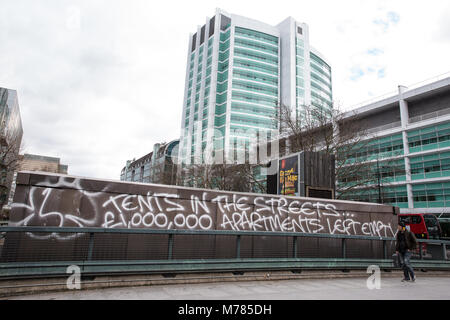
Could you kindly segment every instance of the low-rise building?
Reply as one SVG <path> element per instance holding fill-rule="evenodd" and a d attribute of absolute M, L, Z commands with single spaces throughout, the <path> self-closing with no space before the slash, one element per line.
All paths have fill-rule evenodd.
<path fill-rule="evenodd" d="M 400 207 L 402 213 L 428 213 L 439 214 L 450 211 L 450 78 L 447 74 L 445 78 L 426 84 L 411 88 L 400 86 L 397 94 L 363 106 L 346 114 L 365 124 L 370 142 L 367 146 L 364 154 L 355 155 L 355 157 L 372 161 L 379 159 L 381 165 L 384 161 L 388 164 L 386 168 L 382 168 L 380 173 L 381 179 L 380 188 L 361 188 L 346 196 L 345 199 L 378 202 L 381 194 L 381 202 L 390 204 Z"/>
<path fill-rule="evenodd" d="M 153 150 L 153 151 L 138 159 L 128 160 L 125 167 L 121 170 L 120 181 L 127 181 L 149 183 L 154 183 L 172 185 L 176 185 L 177 169 L 177 161 L 179 140 L 174 140 L 168 143 L 155 144 Z"/>
<path fill-rule="evenodd" d="M 14 195 L 16 183 L 15 182 L 18 171 L 37 171 L 55 173 L 64 174 L 68 174 L 68 165 L 62 164 L 61 165 L 60 158 L 40 155 L 30 154 L 25 154 L 17 156 L 19 157 L 18 165 L 14 174 L 9 195 L 8 202 L 9 207 L 12 203 Z"/>
<path fill-rule="evenodd" d="M 379 202 L 400 207 L 400 213 L 429 213 L 438 215 L 450 213 L 450 77 L 448 74 L 412 87 L 398 86 L 398 93 L 364 104 L 357 108 L 343 114 L 342 119 L 351 120 L 356 124 L 354 128 L 361 128 L 363 146 L 353 153 L 348 153 L 347 157 L 348 163 L 369 163 L 368 174 L 374 175 L 373 181 L 359 186 L 344 194 L 337 194 L 337 198 L 342 199 L 367 202 Z M 290 154 L 288 136 L 271 142 L 279 143 L 281 154 L 273 158 Z M 342 185 L 350 181 L 338 181 L 336 185 Z"/>
<path fill-rule="evenodd" d="M 67 174 L 68 172 L 68 165 L 62 164 L 60 162 L 60 158 L 39 155 L 29 154 L 25 154 L 20 156 L 20 170 L 33 171 L 41 171 L 54 173 Z"/>

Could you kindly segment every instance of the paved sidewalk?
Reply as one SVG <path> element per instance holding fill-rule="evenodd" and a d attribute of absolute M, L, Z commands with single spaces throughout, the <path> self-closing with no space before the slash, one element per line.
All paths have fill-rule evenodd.
<path fill-rule="evenodd" d="M 79 290 L 67 292 L 53 293 L 13 297 L 8 299 L 41 299 L 45 300 L 62 299 L 102 300 L 107 299 L 137 299 L 192 300 L 207 300 L 211 299 L 224 300 L 246 300 L 253 299 L 260 300 L 264 299 L 277 300 L 281 299 L 286 300 L 331 299 L 345 300 L 352 299 L 364 300 L 385 299 L 430 299 L 435 300 L 450 299 L 450 277 L 419 277 L 415 283 L 402 283 L 400 278 L 389 277 L 381 280 L 381 289 L 368 290 L 366 283 L 367 278 L 323 279 L 307 279 L 264 281 L 228 282 L 193 284 L 159 285 L 140 287 L 114 288 L 97 290 Z"/>

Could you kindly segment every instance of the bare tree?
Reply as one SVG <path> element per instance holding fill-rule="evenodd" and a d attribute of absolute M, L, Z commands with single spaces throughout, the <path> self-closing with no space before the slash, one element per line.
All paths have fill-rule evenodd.
<path fill-rule="evenodd" d="M 330 109 L 313 106 L 303 106 L 300 113 L 294 110 L 283 104 L 280 108 L 280 124 L 282 140 L 281 145 L 286 145 L 287 153 L 293 153 L 301 151 L 324 152 L 335 156 L 336 198 L 344 198 L 349 194 L 362 188 L 379 188 L 380 170 L 374 167 L 374 160 L 370 161 L 368 150 L 370 149 L 367 131 L 355 117 L 344 113 L 337 107 Z M 383 160 L 383 167 L 390 167 L 389 160 Z"/>
<path fill-rule="evenodd" d="M 21 132 L 16 132 L 11 130 L 0 135 L 0 168 L 1 172 L 0 183 L 0 209 L 8 202 L 8 197 L 10 190 L 14 174 L 18 169 L 20 165 L 21 157 L 19 153 L 21 149 L 22 143 L 22 136 Z"/>
<path fill-rule="evenodd" d="M 238 189 L 240 185 L 244 190 L 241 191 L 251 191 L 261 193 L 267 193 L 267 185 L 265 179 L 260 179 L 260 175 L 261 165 L 259 164 L 251 164 L 247 162 L 247 163 L 235 165 L 234 168 L 234 173 L 240 178 L 236 181 L 240 184 L 235 188 Z M 241 180 L 239 183 L 239 179 Z"/>
<path fill-rule="evenodd" d="M 182 172 L 182 176 L 179 177 L 177 184 L 182 185 L 187 185 L 193 187 L 222 190 L 226 191 L 247 192 L 259 191 L 260 192 L 265 193 L 266 188 L 265 183 L 257 178 L 257 172 L 259 168 L 258 165 L 247 163 L 230 163 L 208 164 L 204 163 L 200 164 L 194 164 L 186 165 Z"/>

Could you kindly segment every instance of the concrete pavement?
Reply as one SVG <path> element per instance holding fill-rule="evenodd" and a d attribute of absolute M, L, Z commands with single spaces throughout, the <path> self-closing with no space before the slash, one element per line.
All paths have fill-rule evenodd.
<path fill-rule="evenodd" d="M 152 300 L 246 300 L 254 299 L 259 300 L 267 299 L 272 300 L 307 300 L 326 299 L 349 300 L 356 299 L 360 300 L 423 299 L 439 300 L 444 299 L 450 299 L 450 277 L 440 276 L 418 276 L 416 283 L 403 283 L 399 277 L 381 277 L 381 288 L 369 290 L 366 285 L 367 277 L 334 279 L 309 279 L 227 282 L 188 284 L 156 285 L 139 287 L 114 288 L 94 290 L 79 290 L 13 297 L 8 299 L 15 300 L 31 299 L 50 300 L 68 299 L 87 300 L 127 299 Z"/>

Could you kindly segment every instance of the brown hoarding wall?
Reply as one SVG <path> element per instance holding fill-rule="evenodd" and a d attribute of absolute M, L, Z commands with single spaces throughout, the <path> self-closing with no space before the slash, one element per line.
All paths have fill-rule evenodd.
<path fill-rule="evenodd" d="M 17 188 L 10 216 L 10 225 L 20 226 L 86 227 L 213 230 L 262 231 L 341 234 L 392 237 L 396 231 L 396 208 L 385 205 L 323 199 L 240 193 L 171 186 L 102 180 L 54 174 L 19 172 L 17 180 Z M 28 233 L 23 236 L 8 234 L 2 253 L 2 261 L 63 260 L 81 260 L 86 258 L 89 239 L 87 235 L 77 234 L 44 234 Z M 127 235 L 103 234 L 95 237 L 93 259 L 108 260 L 112 259 L 155 260 L 166 259 L 168 235 Z M 222 258 L 234 258 L 236 238 L 231 236 L 174 235 L 173 259 Z M 241 241 L 241 257 L 292 257 L 292 240 L 284 237 L 243 237 Z M 299 238 L 298 255 L 306 257 L 339 257 L 342 243 L 338 240 Z M 361 254 L 379 257 L 381 248 L 370 241 L 355 240 Z M 351 256 L 359 255 L 349 250 Z M 52 255 L 44 254 L 52 251 Z"/>

